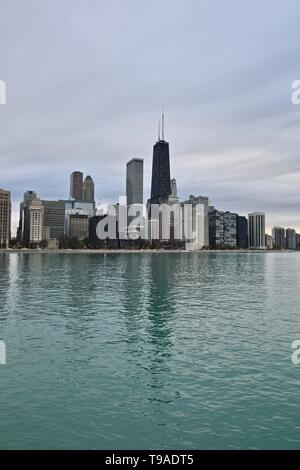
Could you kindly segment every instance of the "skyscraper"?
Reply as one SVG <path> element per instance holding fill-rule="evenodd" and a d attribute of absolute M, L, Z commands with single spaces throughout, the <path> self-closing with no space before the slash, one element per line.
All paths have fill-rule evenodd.
<path fill-rule="evenodd" d="M 215 209 L 209 213 L 209 246 L 212 248 L 237 248 L 237 214 L 232 213 L 228 212 L 223 212 Z"/>
<path fill-rule="evenodd" d="M 162 116 L 162 139 L 160 136 L 160 128 L 158 134 L 158 140 L 153 148 L 152 180 L 151 189 L 151 203 L 157 203 L 161 199 L 167 198 L 171 194 L 170 171 L 169 143 L 164 140 L 164 113 Z"/>
<path fill-rule="evenodd" d="M 285 238 L 285 229 L 281 227 L 274 227 L 272 230 L 273 248 L 278 250 L 285 249 L 286 245 Z"/>
<path fill-rule="evenodd" d="M 24 236 L 25 218 L 26 206 L 29 201 L 37 198 L 37 194 L 34 191 L 30 190 L 24 193 L 23 200 L 20 204 L 19 227 L 18 225 L 17 234 L 17 238 L 19 242 L 24 242 Z"/>
<path fill-rule="evenodd" d="M 294 229 L 288 228 L 286 231 L 286 245 L 287 249 L 291 250 L 295 250 L 297 245 L 296 240 L 296 232 Z"/>
<path fill-rule="evenodd" d="M 44 221 L 44 208 L 41 200 L 37 198 L 36 199 L 28 200 L 25 207 L 24 230 L 24 241 L 26 246 L 29 247 L 32 245 L 35 245 L 42 241 L 43 237 Z"/>
<path fill-rule="evenodd" d="M 185 205 L 193 207 L 192 208 L 190 216 L 190 220 L 187 222 L 190 226 L 193 231 L 197 229 L 201 233 L 201 237 L 198 236 L 198 240 L 201 238 L 202 248 L 209 248 L 209 221 L 208 217 L 209 205 L 209 197 L 190 195 L 188 200 L 181 203 L 182 211 L 182 221 L 184 225 L 185 221 L 185 217 L 188 216 L 188 213 L 184 213 L 184 209 Z M 199 206 L 203 206 L 204 223 L 199 223 L 197 228 L 196 220 L 197 214 L 201 213 L 197 208 L 197 204 Z M 176 179 L 171 180 L 172 196 L 175 191 L 173 181 L 176 185 Z M 177 189 L 176 192 L 177 195 Z"/>
<path fill-rule="evenodd" d="M 65 223 L 65 209 L 66 201 L 62 200 L 55 201 L 43 200 L 42 199 L 42 203 L 44 208 L 44 228 L 49 230 L 49 239 L 55 239 L 59 240 L 64 237 Z M 47 239 L 48 237 L 42 237 Z"/>
<path fill-rule="evenodd" d="M 8 248 L 11 235 L 11 201 L 10 192 L 2 189 L 0 189 L 0 248 Z"/>
<path fill-rule="evenodd" d="M 265 214 L 260 212 L 256 212 L 249 214 L 248 219 L 248 229 L 249 247 L 259 249 L 266 249 L 265 240 Z"/>
<path fill-rule="evenodd" d="M 133 204 L 143 204 L 143 170 L 144 160 L 140 158 L 133 158 L 126 164 L 126 187 L 127 205 L 130 206 Z"/>
<path fill-rule="evenodd" d="M 71 174 L 70 181 L 70 197 L 76 200 L 82 200 L 83 198 L 83 173 L 78 171 L 76 171 Z"/>
<path fill-rule="evenodd" d="M 247 249 L 248 247 L 248 223 L 247 218 L 243 216 L 237 215 L 237 222 L 236 226 L 237 234 L 237 247 L 240 249 Z"/>
<path fill-rule="evenodd" d="M 88 175 L 85 179 L 83 183 L 83 200 L 89 202 L 94 202 L 94 183 L 92 177 Z"/>
<path fill-rule="evenodd" d="M 88 215 L 79 213 L 75 213 L 77 214 L 71 214 L 69 219 L 68 230 L 68 235 L 70 238 L 74 238 L 80 240 L 82 240 L 88 237 L 89 231 L 89 219 Z"/>

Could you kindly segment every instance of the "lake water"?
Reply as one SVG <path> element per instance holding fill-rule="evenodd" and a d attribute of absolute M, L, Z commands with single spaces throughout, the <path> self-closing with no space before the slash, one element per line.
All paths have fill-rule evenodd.
<path fill-rule="evenodd" d="M 1 253 L 0 258 L 0 339 L 6 342 L 7 364 L 0 367 L 0 449 L 238 449 L 263 448 L 300 449 L 300 367 L 291 362 L 292 342 L 300 338 L 300 253 L 183 253 L 91 254 Z"/>

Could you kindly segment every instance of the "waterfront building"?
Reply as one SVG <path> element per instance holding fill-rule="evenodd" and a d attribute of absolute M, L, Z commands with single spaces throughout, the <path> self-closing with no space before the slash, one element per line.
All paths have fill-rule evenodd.
<path fill-rule="evenodd" d="M 300 234 L 296 233 L 296 249 L 300 249 Z"/>
<path fill-rule="evenodd" d="M 55 239 L 59 240 L 64 237 L 65 225 L 65 214 L 66 200 L 49 201 L 51 200 L 41 200 L 44 208 L 44 230 L 45 236 L 42 238 L 45 240 Z"/>
<path fill-rule="evenodd" d="M 83 173 L 79 171 L 75 171 L 71 174 L 70 181 L 70 197 L 73 199 L 78 200 L 82 200 L 83 198 Z"/>
<path fill-rule="evenodd" d="M 30 190 L 25 192 L 23 196 L 23 200 L 20 204 L 19 223 L 17 231 L 17 240 L 22 243 L 26 240 L 24 240 L 25 234 L 24 236 L 25 216 L 26 206 L 29 201 L 32 200 L 37 199 L 37 195 L 35 191 Z"/>
<path fill-rule="evenodd" d="M 224 213 L 214 209 L 213 211 L 209 212 L 208 217 L 209 215 L 209 244 L 210 248 L 220 248 L 223 246 L 224 242 L 224 221 L 223 217 Z"/>
<path fill-rule="evenodd" d="M 170 180 L 170 166 L 169 143 L 165 141 L 164 134 L 164 113 L 162 116 L 162 136 L 160 136 L 160 127 L 158 134 L 158 139 L 153 148 L 152 176 L 151 187 L 151 196 L 147 204 L 147 211 L 148 217 L 146 225 L 149 240 L 153 247 L 175 248 L 183 245 L 181 238 L 177 238 L 181 235 L 181 224 L 180 220 L 181 214 L 181 209 L 177 195 L 176 179 Z M 155 204 L 158 208 L 152 209 Z"/>
<path fill-rule="evenodd" d="M 230 249 L 237 248 L 237 214 L 231 213 L 228 211 L 224 212 L 216 210 L 214 210 L 208 214 L 209 220 L 209 246 L 212 248 L 232 248 Z"/>
<path fill-rule="evenodd" d="M 268 250 L 272 250 L 273 248 L 273 239 L 271 235 L 267 234 L 265 236 L 265 243 L 266 247 Z"/>
<path fill-rule="evenodd" d="M 131 222 L 135 219 L 140 215 L 143 216 L 143 174 L 144 160 L 140 158 L 133 158 L 126 164 L 126 194 L 127 214 L 127 218 L 125 222 L 126 227 L 120 227 L 120 229 L 125 236 L 123 234 L 121 238 L 127 239 L 127 230 L 128 232 L 128 237 L 131 238 L 138 237 L 142 228 L 142 227 L 137 228 L 137 229 L 129 227 Z"/>
<path fill-rule="evenodd" d="M 236 218 L 236 232 L 237 244 L 237 248 L 242 249 L 247 249 L 249 245 L 248 244 L 248 222 L 247 218 L 243 216 L 237 215 Z"/>
<path fill-rule="evenodd" d="M 209 197 L 190 195 L 188 200 L 181 202 L 182 214 L 182 231 L 184 238 L 186 242 L 186 249 L 193 250 L 197 250 L 209 247 L 209 221 L 208 217 L 209 205 Z M 185 233 L 189 227 L 192 232 L 194 232 L 194 242 L 188 242 L 188 233 Z M 184 217 L 188 217 L 189 219 L 187 222 Z M 186 209 L 190 206 L 191 210 Z M 172 188 L 172 181 L 171 186 Z"/>
<path fill-rule="evenodd" d="M 29 247 L 33 245 L 37 245 L 41 242 L 43 238 L 44 216 L 44 208 L 41 200 L 37 198 L 31 200 L 31 199 L 26 202 L 25 210 L 24 225 L 24 240 L 25 246 Z"/>
<path fill-rule="evenodd" d="M 265 214 L 261 212 L 255 212 L 248 215 L 248 227 L 249 247 L 253 249 L 266 249 L 265 238 Z"/>
<path fill-rule="evenodd" d="M 94 183 L 92 177 L 88 175 L 85 179 L 83 183 L 83 199 L 84 201 L 94 203 Z"/>
<path fill-rule="evenodd" d="M 95 215 L 89 219 L 88 240 L 89 247 L 93 249 L 108 248 L 115 249 L 119 248 L 120 244 L 118 233 L 118 226 L 117 215 L 112 215 L 103 214 L 99 215 Z M 110 224 L 115 225 L 116 229 L 116 237 L 111 238 L 110 239 L 108 235 L 107 238 L 102 238 L 98 236 L 99 234 L 97 230 L 98 225 L 102 220 L 103 224 L 106 220 Z M 108 223 L 104 230 L 108 231 Z"/>
<path fill-rule="evenodd" d="M 74 238 L 82 239 L 88 237 L 88 222 L 89 218 L 95 216 L 95 206 L 94 202 L 79 201 L 73 200 L 65 201 L 65 234 L 67 237 Z"/>
<path fill-rule="evenodd" d="M 285 229 L 281 227 L 274 227 L 272 230 L 273 248 L 277 250 L 281 250 L 286 248 Z"/>
<path fill-rule="evenodd" d="M 296 232 L 295 230 L 291 228 L 287 228 L 286 233 L 286 248 L 290 250 L 295 250 L 297 246 L 296 241 Z"/>
<path fill-rule="evenodd" d="M 130 206 L 134 204 L 143 205 L 143 174 L 144 160 L 141 158 L 133 158 L 127 163 L 126 168 L 126 191 L 127 205 Z"/>
<path fill-rule="evenodd" d="M 8 248 L 11 237 L 11 198 L 10 191 L 5 190 L 0 188 L 0 248 Z"/>
<path fill-rule="evenodd" d="M 162 117 L 162 139 L 160 136 L 160 129 L 158 135 L 158 140 L 155 144 L 153 148 L 152 176 L 151 189 L 151 203 L 159 203 L 160 200 L 168 197 L 171 193 L 170 168 L 169 143 L 165 141 L 164 136 L 164 114 Z"/>
<path fill-rule="evenodd" d="M 88 237 L 89 233 L 89 218 L 87 214 L 75 213 L 69 215 L 68 226 L 68 234 L 69 238 L 74 238 L 78 240 L 82 240 Z"/>

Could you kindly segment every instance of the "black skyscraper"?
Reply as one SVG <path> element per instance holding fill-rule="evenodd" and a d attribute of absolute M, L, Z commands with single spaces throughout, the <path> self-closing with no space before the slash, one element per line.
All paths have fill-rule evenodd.
<path fill-rule="evenodd" d="M 236 227 L 237 231 L 237 247 L 241 249 L 247 249 L 249 245 L 248 244 L 248 222 L 246 217 L 237 215 Z"/>
<path fill-rule="evenodd" d="M 158 142 L 154 145 L 153 150 L 152 180 L 151 191 L 151 201 L 155 203 L 160 199 L 166 198 L 171 194 L 170 173 L 169 143 L 164 140 L 164 117 L 163 115 L 162 128 L 162 139 L 158 135 Z"/>

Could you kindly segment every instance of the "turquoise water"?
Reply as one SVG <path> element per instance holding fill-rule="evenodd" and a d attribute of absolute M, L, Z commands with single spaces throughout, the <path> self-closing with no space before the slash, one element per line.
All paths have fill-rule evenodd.
<path fill-rule="evenodd" d="M 161 448 L 214 449 L 263 448 L 300 449 L 300 366 L 293 365 L 291 343 L 300 337 L 300 253 L 249 253 L 107 254 L 0 254 L 0 338 L 6 342 L 8 363 L 0 368 L 0 449 L 94 449 Z"/>

